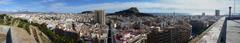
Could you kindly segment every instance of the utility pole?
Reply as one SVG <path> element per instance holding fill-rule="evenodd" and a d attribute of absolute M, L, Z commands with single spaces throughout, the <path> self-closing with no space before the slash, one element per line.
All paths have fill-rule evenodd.
<path fill-rule="evenodd" d="M 173 32 L 172 34 L 172 30 L 171 28 L 170 35 L 170 43 L 174 43 L 172 42 L 173 38 L 172 40 L 173 35 L 172 37 Z"/>
<path fill-rule="evenodd" d="M 112 24 L 111 26 L 112 22 L 110 21 L 111 22 L 107 24 L 109 28 L 108 27 L 107 33 L 108 31 L 107 42 L 108 43 L 112 43 L 113 42 L 112 39 L 113 41 L 112 36 L 112 32 L 111 34 L 112 30 L 111 31 L 112 27 Z"/>

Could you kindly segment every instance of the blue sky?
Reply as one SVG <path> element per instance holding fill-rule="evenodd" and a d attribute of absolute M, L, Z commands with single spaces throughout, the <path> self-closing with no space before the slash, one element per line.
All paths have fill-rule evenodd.
<path fill-rule="evenodd" d="M 110 13 L 113 12 L 125 9 L 132 7 L 138 7 L 141 12 L 150 13 L 172 13 L 170 12 L 185 13 L 200 14 L 203 12 L 204 12 L 209 15 L 213 15 L 215 9 L 219 9 L 223 15 L 223 13 L 227 13 L 228 9 L 228 7 L 233 5 L 233 0 L 0 0 L 0 11 L 9 11 L 13 12 L 20 11 L 26 11 L 43 12 L 53 12 L 70 13 L 76 13 L 84 11 L 92 10 L 96 10 L 100 9 L 105 10 L 105 11 Z M 236 0 L 237 4 L 238 4 L 240 4 L 240 0 Z M 240 8 L 240 6 L 238 5 L 236 7 L 236 8 Z M 235 10 L 238 12 L 240 11 L 240 10 Z"/>

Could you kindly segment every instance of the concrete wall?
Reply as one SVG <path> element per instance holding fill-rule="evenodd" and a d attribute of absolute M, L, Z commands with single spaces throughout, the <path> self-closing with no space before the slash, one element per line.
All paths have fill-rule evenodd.
<path fill-rule="evenodd" d="M 188 42 L 191 43 L 220 43 L 220 40 L 223 32 L 221 31 L 225 29 L 223 29 L 224 25 L 226 25 L 226 17 L 223 17 L 220 19 L 206 30 L 201 34 Z"/>

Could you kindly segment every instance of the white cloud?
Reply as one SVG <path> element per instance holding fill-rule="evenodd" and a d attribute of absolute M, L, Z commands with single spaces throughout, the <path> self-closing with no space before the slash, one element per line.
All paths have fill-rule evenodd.
<path fill-rule="evenodd" d="M 5 5 L 14 3 L 11 1 L 13 0 L 0 0 L 0 5 Z"/>

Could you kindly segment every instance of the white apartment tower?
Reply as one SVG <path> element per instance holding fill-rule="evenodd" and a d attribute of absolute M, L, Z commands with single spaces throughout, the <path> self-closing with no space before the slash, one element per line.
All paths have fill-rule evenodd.
<path fill-rule="evenodd" d="M 95 10 L 96 17 L 96 21 L 102 25 L 105 25 L 106 17 L 105 18 L 106 15 L 104 11 L 105 10 Z"/>

